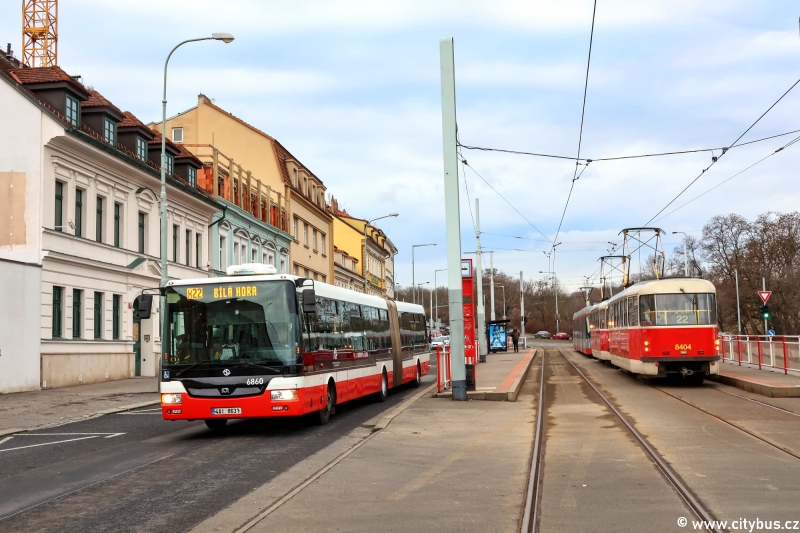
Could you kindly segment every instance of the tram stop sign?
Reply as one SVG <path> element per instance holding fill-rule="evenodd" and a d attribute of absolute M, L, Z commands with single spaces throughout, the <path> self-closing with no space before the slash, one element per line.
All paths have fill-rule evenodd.
<path fill-rule="evenodd" d="M 762 300 L 765 305 L 769 299 L 771 295 L 772 291 L 758 291 L 759 296 Z"/>

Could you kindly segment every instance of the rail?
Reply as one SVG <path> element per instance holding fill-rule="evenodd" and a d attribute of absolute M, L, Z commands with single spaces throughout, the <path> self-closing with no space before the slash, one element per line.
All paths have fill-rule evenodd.
<path fill-rule="evenodd" d="M 450 350 L 449 346 L 443 347 L 437 344 L 436 349 L 437 373 L 437 393 L 452 387 L 452 381 L 450 365 Z"/>
<path fill-rule="evenodd" d="M 728 335 L 722 333 L 719 337 L 720 343 L 720 353 L 722 361 L 734 364 L 789 374 L 800 375 L 800 336 L 795 335 L 789 336 Z"/>

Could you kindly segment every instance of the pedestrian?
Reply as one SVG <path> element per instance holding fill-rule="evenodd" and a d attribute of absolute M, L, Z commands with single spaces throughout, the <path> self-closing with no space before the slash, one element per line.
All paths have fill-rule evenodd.
<path fill-rule="evenodd" d="M 519 343 L 520 333 L 516 328 L 512 328 L 511 336 L 513 344 L 514 352 L 516 353 L 520 352 L 518 347 Z"/>

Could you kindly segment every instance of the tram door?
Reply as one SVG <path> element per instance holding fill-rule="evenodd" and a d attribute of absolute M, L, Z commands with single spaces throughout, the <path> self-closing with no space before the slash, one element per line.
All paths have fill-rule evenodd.
<path fill-rule="evenodd" d="M 133 346 L 135 361 L 135 370 L 134 375 L 138 377 L 141 375 L 141 336 L 140 332 L 141 328 L 141 320 L 139 316 L 139 298 L 136 298 L 133 303 L 133 325 L 132 329 L 134 342 Z"/>

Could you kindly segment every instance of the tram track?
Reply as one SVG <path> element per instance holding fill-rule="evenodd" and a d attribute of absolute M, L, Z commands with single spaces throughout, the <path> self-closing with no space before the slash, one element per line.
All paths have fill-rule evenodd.
<path fill-rule="evenodd" d="M 611 413 L 615 416 L 654 465 L 663 478 L 676 493 L 689 511 L 699 520 L 709 524 L 716 524 L 717 520 L 670 465 L 635 427 L 564 353 L 561 348 L 556 348 L 558 353 L 594 392 Z M 543 350 L 540 368 L 540 385 L 537 403 L 538 410 L 533 449 L 531 456 L 528 486 L 521 521 L 520 533 L 534 533 L 538 531 L 540 519 L 539 506 L 544 488 L 542 483 L 543 478 L 545 454 L 545 437 L 543 429 L 543 423 L 546 383 L 545 377 L 547 354 L 548 350 Z M 716 533 L 722 531 L 710 526 L 706 530 Z"/>

